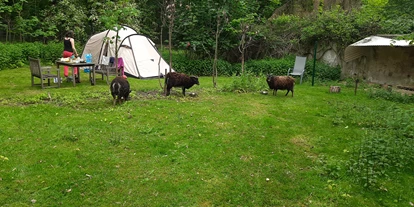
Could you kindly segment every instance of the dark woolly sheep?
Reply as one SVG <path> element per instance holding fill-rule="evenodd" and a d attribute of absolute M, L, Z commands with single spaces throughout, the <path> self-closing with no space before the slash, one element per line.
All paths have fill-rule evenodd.
<path fill-rule="evenodd" d="M 119 76 L 115 78 L 114 78 L 111 83 L 110 86 L 111 95 L 113 96 L 113 105 L 115 105 L 119 100 L 119 103 L 123 103 L 121 102 L 128 100 L 129 94 L 131 92 L 129 83 L 126 79 L 126 77 Z"/>
<path fill-rule="evenodd" d="M 269 88 L 273 90 L 273 95 L 276 95 L 278 89 L 279 90 L 287 90 L 287 92 L 285 95 L 286 97 L 290 90 L 293 98 L 295 80 L 293 77 L 289 76 L 276 76 L 268 75 L 266 80 L 268 84 Z"/>
<path fill-rule="evenodd" d="M 181 73 L 173 72 L 169 72 L 165 77 L 165 87 L 167 91 L 166 93 L 166 97 L 170 95 L 170 91 L 172 87 L 181 87 L 183 95 L 185 96 L 185 89 L 189 89 L 190 88 L 195 84 L 199 85 L 198 77 L 194 76 L 189 76 L 185 74 Z"/>

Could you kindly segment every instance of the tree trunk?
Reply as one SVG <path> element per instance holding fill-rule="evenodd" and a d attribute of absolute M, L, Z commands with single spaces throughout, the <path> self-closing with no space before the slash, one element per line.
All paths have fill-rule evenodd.
<path fill-rule="evenodd" d="M 173 65 L 172 62 L 172 35 L 174 26 L 175 12 L 175 0 L 172 0 L 169 5 L 168 7 L 167 5 L 167 9 L 169 16 L 169 65 L 170 63 L 169 72 L 173 71 L 172 70 Z"/>
<path fill-rule="evenodd" d="M 172 25 L 170 25 L 169 30 L 169 63 L 170 67 L 169 68 L 169 72 L 171 72 L 172 64 L 172 32 L 173 28 L 172 30 Z M 170 24 L 172 24 L 171 22 Z"/>
<path fill-rule="evenodd" d="M 160 51 L 164 50 L 163 49 L 163 24 L 160 29 Z"/>
<path fill-rule="evenodd" d="M 242 76 L 244 73 L 244 65 L 245 61 L 244 58 L 245 54 L 245 50 L 243 48 L 242 51 L 241 58 L 242 72 Z"/>
<path fill-rule="evenodd" d="M 245 31 L 243 31 L 240 47 L 241 57 L 241 66 L 242 70 L 241 73 L 242 75 L 244 74 L 244 70 L 245 54 Z"/>
<path fill-rule="evenodd" d="M 316 17 L 319 13 L 319 10 L 320 0 L 314 0 L 314 7 L 313 12 Z"/>
<path fill-rule="evenodd" d="M 220 19 L 218 16 L 217 23 L 215 39 L 215 50 L 213 66 L 213 84 L 214 88 L 216 88 L 217 82 L 216 83 L 218 74 L 217 70 L 218 52 L 218 41 L 220 33 Z"/>
<path fill-rule="evenodd" d="M 118 73 L 118 41 L 119 33 L 119 29 L 117 29 L 117 32 L 115 40 L 115 62 L 114 60 L 115 64 L 115 69 Z"/>

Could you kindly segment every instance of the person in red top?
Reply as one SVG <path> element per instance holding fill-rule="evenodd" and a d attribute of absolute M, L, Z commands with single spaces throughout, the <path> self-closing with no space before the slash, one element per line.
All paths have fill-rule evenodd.
<path fill-rule="evenodd" d="M 75 47 L 74 32 L 71 30 L 70 30 L 65 34 L 64 43 L 64 50 L 62 56 L 64 58 L 69 58 L 73 55 L 76 57 L 78 57 L 78 55 L 77 51 Z M 68 77 L 68 66 L 64 66 L 64 76 L 67 77 Z M 78 68 L 75 68 L 74 71 L 75 75 L 79 74 L 78 73 Z M 79 81 L 78 79 L 77 81 Z"/>

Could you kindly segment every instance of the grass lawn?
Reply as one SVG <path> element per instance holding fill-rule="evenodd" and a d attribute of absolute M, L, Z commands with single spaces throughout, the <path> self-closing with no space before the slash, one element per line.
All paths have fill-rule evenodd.
<path fill-rule="evenodd" d="M 330 94 L 328 84 L 311 85 L 308 81 L 295 87 L 295 96 L 284 96 L 285 91 L 279 91 L 277 96 L 248 93 L 223 92 L 219 89 L 232 82 L 232 77 L 219 77 L 217 90 L 212 87 L 212 77 L 200 77 L 200 85 L 187 90 L 198 93 L 197 97 L 181 96 L 181 89 L 174 89 L 169 97 L 163 96 L 158 79 L 143 80 L 128 78 L 132 89 L 131 100 L 121 105 L 113 106 L 108 86 L 104 80 L 98 80 L 94 87 L 89 84 L 86 73 L 82 73 L 82 82 L 75 87 L 65 81 L 62 87 L 42 90 L 39 86 L 31 87 L 29 69 L 0 70 L 0 206 L 412 206 L 414 202 L 413 133 L 412 115 L 414 103 L 404 104 L 378 98 L 370 98 L 367 91 L 360 89 L 355 96 L 353 88 L 341 84 L 341 93 Z"/>

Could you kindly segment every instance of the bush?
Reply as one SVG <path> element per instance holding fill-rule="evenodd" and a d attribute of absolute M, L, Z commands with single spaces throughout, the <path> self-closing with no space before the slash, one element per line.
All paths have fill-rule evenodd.
<path fill-rule="evenodd" d="M 45 64 L 54 64 L 55 60 L 61 57 L 63 45 L 59 42 L 51 42 L 47 44 L 38 43 L 38 42 L 36 43 L 28 43 L 6 44 L 0 43 L 0 70 L 5 69 L 11 69 L 24 66 L 28 64 L 27 57 L 40 58 Z M 207 76 L 211 76 L 213 69 L 213 60 L 207 59 L 196 59 L 188 58 L 184 52 L 180 51 L 173 51 L 172 57 L 173 61 L 172 67 L 178 72 L 185 73 L 190 75 Z M 256 76 L 263 74 L 286 75 L 289 68 L 293 67 L 295 59 L 295 56 L 288 56 L 281 59 L 273 59 L 253 60 L 246 62 L 245 67 L 246 72 Z M 315 77 L 322 81 L 339 80 L 341 71 L 339 67 L 331 67 L 323 63 L 317 62 L 316 67 L 316 73 Z M 232 64 L 224 60 L 218 60 L 217 64 L 218 76 L 232 76 L 241 74 L 241 63 Z M 313 61 L 307 61 L 305 73 L 305 78 L 310 75 L 313 67 Z M 169 51 L 167 50 L 162 51 L 162 55 L 167 62 L 169 62 Z M 77 51 L 82 51 L 81 46 L 77 46 Z"/>
<path fill-rule="evenodd" d="M 223 91 L 232 92 L 237 92 L 241 93 L 250 92 L 254 92 L 262 90 L 267 88 L 266 77 L 266 76 L 262 74 L 256 75 L 250 72 L 245 72 L 245 73 L 239 76 L 233 75 L 231 83 L 223 86 Z"/>
<path fill-rule="evenodd" d="M 286 75 L 289 68 L 293 67 L 294 63 L 294 57 L 288 56 L 288 57 L 280 59 L 274 59 L 254 60 L 246 62 L 246 71 L 253 73 L 257 75 L 262 74 L 260 73 L 267 74 L 271 74 L 279 76 Z"/>
<path fill-rule="evenodd" d="M 414 124 L 413 109 L 408 110 L 402 107 L 387 103 L 371 107 L 361 106 L 357 103 L 351 104 L 343 104 L 343 102 L 334 103 L 336 113 L 332 118 L 333 125 L 344 127 L 357 127 L 363 129 L 358 142 L 350 146 L 350 151 L 347 150 L 349 157 L 341 161 L 341 168 L 346 169 L 347 174 L 352 176 L 354 180 L 362 184 L 366 187 L 373 187 L 377 186 L 383 178 L 393 181 L 398 173 L 412 172 L 413 169 L 414 153 L 413 149 L 414 145 Z"/>
<path fill-rule="evenodd" d="M 288 69 L 293 67 L 295 60 L 295 56 L 286 56 L 285 58 L 279 59 L 272 59 L 252 60 L 245 62 L 245 72 L 250 73 L 253 75 L 258 76 L 262 74 L 271 74 L 281 76 L 287 75 Z M 178 72 L 194 75 L 203 76 L 211 76 L 212 74 L 213 60 L 204 60 L 187 58 L 183 52 L 173 52 L 173 68 Z M 315 78 L 321 81 L 336 81 L 340 79 L 341 71 L 340 67 L 333 67 L 321 62 L 316 62 L 315 73 Z M 218 60 L 218 76 L 226 76 L 241 75 L 241 63 L 233 64 L 223 60 Z M 308 60 L 305 67 L 305 72 L 304 79 L 312 76 L 313 66 L 313 61 Z M 167 61 L 169 58 L 168 52 L 163 52 L 163 56 Z"/>
<path fill-rule="evenodd" d="M 250 61 L 246 63 L 246 71 L 251 72 L 257 75 L 261 73 L 266 74 L 271 74 L 279 76 L 283 76 L 287 75 L 288 69 L 294 67 L 295 57 L 293 56 L 288 56 L 281 59 L 272 59 L 258 60 Z M 341 71 L 340 67 L 333 67 L 321 62 L 317 61 L 315 65 L 315 79 L 322 81 L 335 81 L 339 80 L 341 75 Z M 312 77 L 313 69 L 313 62 L 308 59 L 305 66 L 305 70 L 304 79 L 308 77 Z"/>
<path fill-rule="evenodd" d="M 393 102 L 406 103 L 414 103 L 414 95 L 411 95 L 411 96 L 396 92 L 392 91 L 392 89 L 388 90 L 381 89 L 377 89 L 371 88 L 368 92 L 368 97 L 372 98 L 373 99 L 383 99 L 388 100 Z"/>
<path fill-rule="evenodd" d="M 378 183 L 380 177 L 392 178 L 391 174 L 397 174 L 405 171 L 410 172 L 413 170 L 411 166 L 413 166 L 414 154 L 413 150 L 414 144 L 414 137 L 413 110 L 405 111 L 393 106 L 386 108 L 383 110 L 390 115 L 378 122 L 384 123 L 381 126 L 373 125 L 367 129 L 366 135 L 361 139 L 361 143 L 355 146 L 351 157 L 347 164 L 348 172 L 355 177 L 357 181 L 362 183 L 365 187 L 376 186 Z M 364 113 L 364 110 L 358 111 Z"/>
<path fill-rule="evenodd" d="M 196 59 L 188 58 L 184 52 L 180 51 L 173 51 L 172 56 L 173 63 L 172 68 L 176 71 L 181 73 L 185 73 L 190 75 L 207 76 L 211 76 L 213 72 L 213 60 L 205 59 Z M 218 76 L 230 76 L 237 73 L 239 69 L 238 69 L 236 65 L 233 65 L 226 61 L 222 60 L 218 60 L 217 65 Z M 169 54 L 168 50 L 165 50 L 161 52 L 163 57 L 169 63 Z"/>
<path fill-rule="evenodd" d="M 49 64 L 54 63 L 54 61 L 61 57 L 63 47 L 61 43 L 53 42 L 48 44 L 36 43 L 20 43 L 14 44 L 4 43 L 0 43 L 0 70 L 5 69 L 11 69 L 24 66 L 28 64 L 28 57 L 39 58 L 44 62 Z"/>
<path fill-rule="evenodd" d="M 341 75 L 341 69 L 339 66 L 335 67 L 333 67 L 321 62 L 316 62 L 315 67 L 315 78 L 321 81 L 336 81 L 340 79 Z M 305 73 L 310 75 L 308 76 L 312 76 L 313 65 L 313 61 L 311 64 L 310 60 L 307 64 L 306 68 L 308 71 Z"/>

